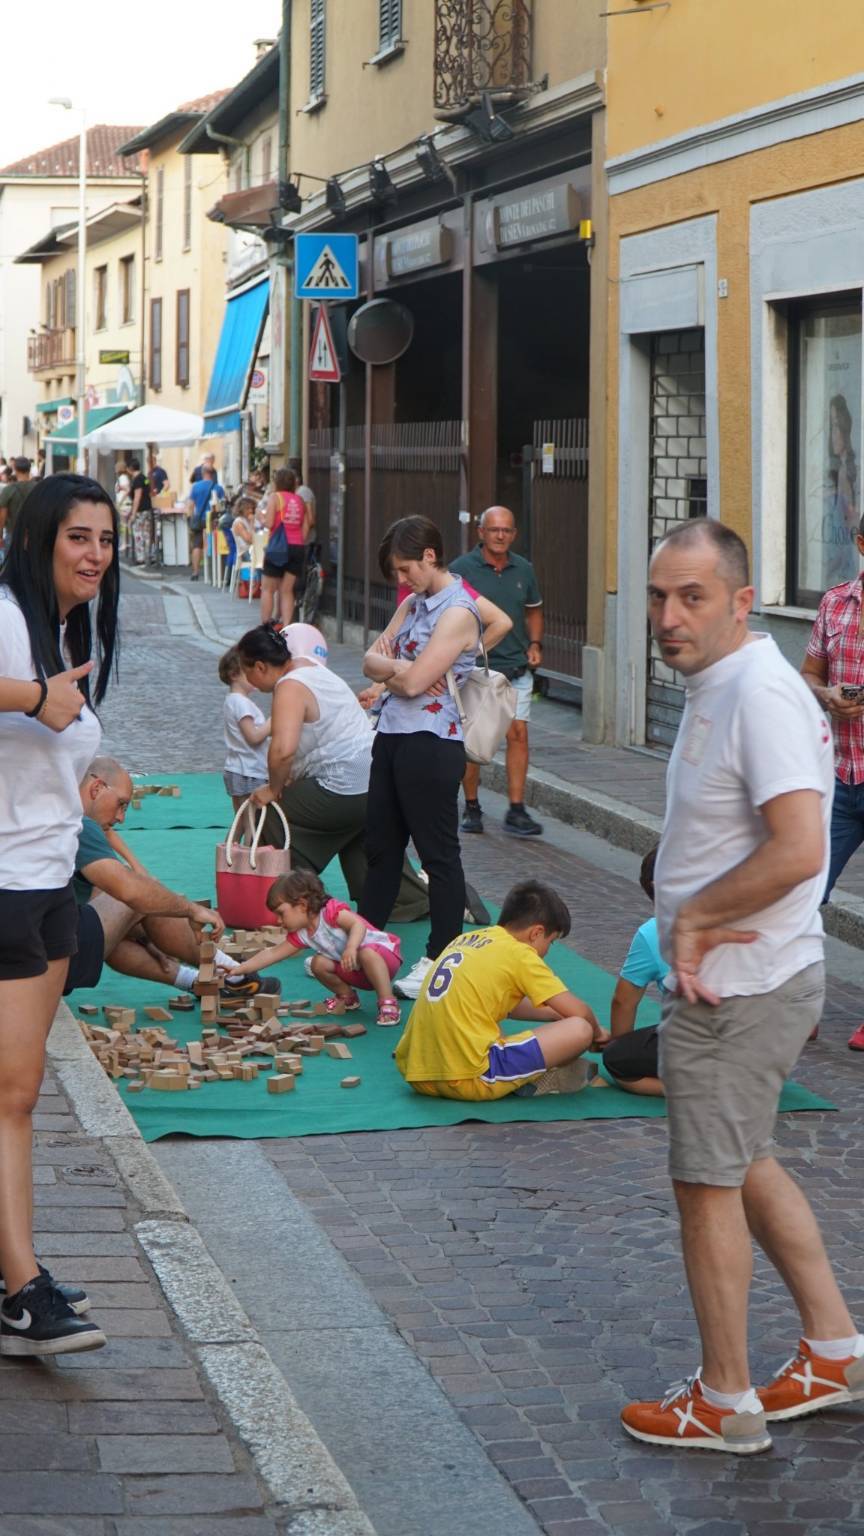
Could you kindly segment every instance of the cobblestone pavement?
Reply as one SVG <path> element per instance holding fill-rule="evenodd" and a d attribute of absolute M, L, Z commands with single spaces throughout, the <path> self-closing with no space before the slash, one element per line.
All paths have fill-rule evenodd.
<path fill-rule="evenodd" d="M 85 1285 L 93 1305 L 92 1315 L 108 1333 L 109 1346 L 97 1352 L 62 1356 L 51 1362 L 0 1360 L 0 1536 L 204 1536 L 275 1536 L 283 1528 L 265 1509 L 266 1496 L 247 1454 L 210 1395 L 131 1228 L 139 1216 L 99 1139 L 86 1137 L 55 1079 L 47 1074 L 35 1117 L 35 1225 L 37 1253 L 59 1278 Z"/>
<path fill-rule="evenodd" d="M 527 1505 L 545 1536 L 598 1536 L 609 1532 L 659 1536 L 857 1536 L 864 1528 L 864 1448 L 861 1410 L 839 1409 L 802 1423 L 775 1426 L 773 1452 L 748 1460 L 650 1449 L 625 1438 L 616 1422 L 620 1405 L 633 1395 L 656 1394 L 691 1371 L 698 1358 L 694 1326 L 683 1280 L 675 1215 L 665 1167 L 665 1128 L 662 1122 L 619 1121 L 472 1127 L 263 1142 L 261 1146 L 419 1356 Z M 833 978 L 819 1040 L 807 1048 L 799 1075 L 838 1104 L 841 1112 L 782 1118 L 778 1145 L 813 1201 L 853 1311 L 864 1319 L 864 1258 L 860 1212 L 862 1150 L 861 1061 L 844 1047 L 861 1007 L 859 986 Z M 125 696 L 148 721 L 127 725 L 115 705 L 106 710 L 108 737 L 119 749 L 137 741 L 166 768 L 219 766 L 219 733 L 210 726 L 212 685 L 198 645 L 158 635 L 158 612 L 148 596 L 126 599 Z M 550 822 L 546 837 L 531 844 L 531 870 L 555 882 L 573 912 L 572 947 L 614 972 L 646 907 L 625 858 L 585 855 L 586 840 Z M 778 1369 L 796 1340 L 794 1312 L 777 1278 L 760 1257 L 753 1291 L 751 1339 L 756 1380 Z M 501 893 L 525 861 L 490 816 L 485 837 L 466 840 L 466 873 L 486 893 Z M 163 698 L 164 677 L 184 679 L 181 698 Z M 628 799 L 628 788 L 607 777 L 604 789 Z M 188 676 L 197 668 L 191 728 Z M 857 954 L 843 972 L 856 976 Z"/>

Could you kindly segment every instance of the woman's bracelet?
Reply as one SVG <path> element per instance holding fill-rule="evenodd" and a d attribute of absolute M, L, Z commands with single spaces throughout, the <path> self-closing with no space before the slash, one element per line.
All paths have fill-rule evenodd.
<path fill-rule="evenodd" d="M 48 687 L 46 680 L 43 678 L 34 678 L 33 682 L 39 686 L 40 690 L 40 696 L 37 704 L 31 710 L 25 711 L 25 717 L 38 719 L 42 712 L 47 701 Z"/>

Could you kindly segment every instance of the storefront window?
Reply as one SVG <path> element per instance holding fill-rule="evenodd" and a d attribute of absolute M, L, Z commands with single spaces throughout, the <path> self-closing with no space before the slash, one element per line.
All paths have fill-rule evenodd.
<path fill-rule="evenodd" d="M 862 371 L 862 316 L 860 295 L 795 310 L 790 330 L 790 599 L 796 606 L 815 607 L 826 589 L 857 577 L 861 565 L 854 538 L 862 512 L 860 490 Z"/>

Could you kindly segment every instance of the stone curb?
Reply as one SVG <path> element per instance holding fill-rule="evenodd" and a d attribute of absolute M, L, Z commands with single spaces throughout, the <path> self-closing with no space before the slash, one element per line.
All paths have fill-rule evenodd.
<path fill-rule="evenodd" d="M 375 1536 L 374 1528 L 359 1506 L 355 1494 L 267 1352 L 255 1328 L 191 1222 L 177 1194 L 151 1154 L 125 1104 L 92 1055 L 66 1003 L 61 1003 L 48 1040 L 49 1060 L 87 1135 L 100 1138 L 115 1164 L 121 1180 L 142 1212 L 132 1227 L 157 1276 L 168 1303 L 185 1334 L 193 1354 L 216 1393 L 232 1425 L 249 1450 L 275 1505 L 295 1513 L 289 1529 L 298 1536 Z"/>

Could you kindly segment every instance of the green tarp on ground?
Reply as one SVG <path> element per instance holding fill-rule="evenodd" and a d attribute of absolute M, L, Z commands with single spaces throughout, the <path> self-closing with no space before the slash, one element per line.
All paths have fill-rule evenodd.
<path fill-rule="evenodd" d="M 391 1058 L 400 1032 L 376 1027 L 374 995 L 365 993 L 362 1012 L 351 1017 L 367 1025 L 368 1035 L 351 1042 L 352 1060 L 344 1063 L 325 1056 L 308 1059 L 293 1092 L 282 1097 L 267 1093 L 265 1072 L 256 1081 L 205 1084 L 196 1092 L 168 1093 L 148 1089 L 129 1097 L 122 1082 L 119 1088 L 146 1141 L 173 1134 L 259 1138 L 449 1125 L 469 1120 L 500 1122 L 665 1117 L 665 1101 L 635 1097 L 615 1088 L 588 1088 L 575 1095 L 503 1100 L 478 1105 L 433 1100 L 416 1095 L 405 1085 Z M 191 774 L 154 778 L 155 782 L 180 784 L 181 799 L 146 796 L 140 811 L 130 812 L 122 835 L 155 876 L 197 901 L 214 894 L 214 846 L 231 807 L 218 774 Z M 589 1002 L 602 1020 L 607 1019 L 615 978 L 559 943 L 550 951 L 550 963 L 571 990 Z M 98 989 L 73 993 L 68 1003 L 120 1004 L 137 1008 L 166 1001 L 170 990 L 119 975 L 106 967 Z M 285 999 L 327 995 L 305 975 L 300 957 L 275 968 Z M 832 1104 L 794 1081 L 785 1087 L 780 1109 L 789 1111 L 834 1109 Z M 406 969 L 420 954 L 426 939 L 426 923 L 399 926 Z M 182 1041 L 200 1038 L 200 1015 L 177 1013 L 171 1034 Z M 346 898 L 339 865 L 332 865 L 325 882 L 333 895 Z M 650 1025 L 658 1019 L 658 1006 L 649 1000 L 643 1004 L 639 1022 Z M 342 1089 L 339 1082 L 348 1074 L 362 1077 L 359 1088 Z"/>

